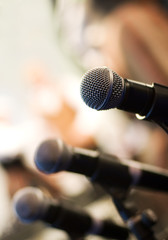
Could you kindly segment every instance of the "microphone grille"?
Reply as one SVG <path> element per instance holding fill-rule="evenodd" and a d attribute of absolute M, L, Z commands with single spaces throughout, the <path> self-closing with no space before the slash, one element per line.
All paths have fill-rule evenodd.
<path fill-rule="evenodd" d="M 43 202 L 43 196 L 42 192 L 38 189 L 31 187 L 27 187 L 18 191 L 17 191 L 13 199 L 14 210 L 19 219 L 23 222 L 28 222 L 26 223 L 32 222 L 38 219 L 39 219 L 40 216 L 45 208 L 45 206 Z"/>
<path fill-rule="evenodd" d="M 71 157 L 71 153 L 68 147 L 64 143 L 61 139 L 50 139 L 43 141 L 37 149 L 35 154 L 35 158 L 34 161 L 36 165 L 37 168 L 41 171 L 47 174 L 50 174 L 55 173 L 59 171 L 66 170 L 66 168 L 68 165 L 69 161 Z"/>
<path fill-rule="evenodd" d="M 92 69 L 87 72 L 83 75 L 80 90 L 81 96 L 84 102 L 90 107 L 97 110 L 104 110 L 117 107 L 120 103 L 121 102 L 124 90 L 124 79 L 119 76 L 118 74 L 106 67 L 99 67 Z"/>

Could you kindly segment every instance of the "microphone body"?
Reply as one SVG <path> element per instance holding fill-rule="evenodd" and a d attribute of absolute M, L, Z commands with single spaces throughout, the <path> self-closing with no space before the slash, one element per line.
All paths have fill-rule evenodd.
<path fill-rule="evenodd" d="M 145 164 L 140 163 L 130 160 L 122 160 L 112 155 L 102 153 L 98 151 L 89 150 L 80 148 L 71 147 L 66 145 L 60 140 L 47 140 L 42 143 L 36 151 L 35 158 L 35 163 L 38 169 L 46 174 L 50 174 L 55 173 L 61 171 L 67 171 L 82 174 L 90 178 L 91 181 L 96 182 L 107 187 L 113 188 L 117 188 L 127 190 L 131 187 L 135 187 L 139 188 L 144 189 L 167 192 L 168 190 L 168 171 L 163 169 Z"/>
<path fill-rule="evenodd" d="M 64 206 L 59 203 L 55 200 L 47 198 L 42 192 L 42 191 L 36 188 L 31 187 L 27 187 L 27 188 L 19 190 L 14 197 L 14 209 L 19 219 L 23 222 L 30 223 L 35 221 L 40 220 L 47 224 L 48 224 L 52 227 L 60 229 L 65 231 L 71 236 L 76 237 L 80 237 L 84 236 L 88 234 L 98 235 L 106 237 L 109 237 L 121 240 L 123 239 L 127 239 L 129 233 L 128 229 L 120 226 L 116 225 L 110 221 L 106 220 L 99 220 L 95 219 L 85 211 L 84 211 L 70 207 Z"/>
<path fill-rule="evenodd" d="M 168 104 L 168 87 L 155 83 L 151 85 L 145 84 L 138 82 L 136 82 L 132 80 L 124 79 L 125 85 L 124 93 L 122 101 L 117 108 L 121 110 L 127 111 L 130 112 L 135 113 L 138 118 L 141 119 L 147 119 L 152 120 L 156 122 L 164 122 L 168 123 L 168 110 L 167 112 Z"/>
<path fill-rule="evenodd" d="M 155 83 L 150 85 L 138 82 L 132 80 L 124 79 L 116 73 L 110 69 L 106 67 L 97 67 L 86 72 L 82 78 L 81 86 L 80 90 L 81 96 L 84 101 L 88 106 L 97 110 L 105 110 L 115 108 L 126 111 L 136 114 L 137 118 L 142 119 L 147 119 L 153 121 L 157 123 L 162 123 L 168 125 L 168 87 Z"/>

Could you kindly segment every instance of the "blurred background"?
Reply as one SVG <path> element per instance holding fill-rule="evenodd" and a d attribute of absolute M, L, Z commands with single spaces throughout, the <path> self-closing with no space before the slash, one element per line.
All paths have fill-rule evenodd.
<path fill-rule="evenodd" d="M 156 82 L 161 84 L 168 85 L 168 0 L 135 0 L 131 1 L 115 0 L 0 0 L 0 164 L 0 240 L 31 239 L 67 239 L 68 235 L 61 231 L 49 228 L 40 223 L 28 225 L 24 225 L 17 220 L 12 209 L 12 197 L 17 190 L 26 186 L 37 186 L 56 198 L 66 199 L 74 204 L 86 209 L 101 218 L 111 218 L 118 223 L 122 222 L 109 196 L 99 186 L 94 186 L 83 176 L 67 173 L 59 173 L 53 176 L 46 176 L 36 170 L 33 161 L 35 150 L 42 140 L 49 138 L 60 138 L 68 144 L 77 147 L 98 149 L 122 158 L 132 159 L 167 169 L 168 165 L 168 138 L 163 129 L 153 123 L 138 120 L 131 114 L 116 110 L 97 112 L 87 107 L 80 98 L 80 84 L 82 76 L 88 69 L 99 66 L 106 66 L 117 72 L 122 77 L 148 83 Z M 129 198 L 136 203 L 138 209 L 152 208 L 156 213 L 159 220 L 155 227 L 157 233 L 164 231 L 168 223 L 167 195 L 142 191 L 132 190 Z"/>

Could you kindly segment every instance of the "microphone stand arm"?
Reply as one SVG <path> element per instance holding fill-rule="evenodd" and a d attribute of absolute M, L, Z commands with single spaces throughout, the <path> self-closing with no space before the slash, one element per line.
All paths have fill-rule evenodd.
<path fill-rule="evenodd" d="M 154 214 L 152 210 L 148 209 L 144 211 L 141 213 L 137 213 L 137 208 L 136 210 L 134 206 L 126 206 L 126 203 L 124 203 L 124 199 L 126 195 L 127 194 L 121 194 L 121 192 L 117 192 L 114 190 L 108 190 L 108 194 L 109 192 L 111 196 L 114 204 L 123 220 L 126 224 L 131 233 L 138 239 L 136 240 L 157 240 L 159 239 L 155 237 L 154 234 L 153 230 L 151 229 L 152 227 L 157 221 L 156 215 Z"/>

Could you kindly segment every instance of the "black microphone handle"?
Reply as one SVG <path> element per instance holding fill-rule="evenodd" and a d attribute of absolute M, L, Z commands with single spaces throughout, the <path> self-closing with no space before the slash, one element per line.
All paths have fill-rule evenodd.
<path fill-rule="evenodd" d="M 140 163 L 130 160 L 122 160 L 114 156 L 106 154 L 100 153 L 95 164 L 95 159 L 91 164 L 91 159 L 84 155 L 80 153 L 77 150 L 73 152 L 73 158 L 71 159 L 71 163 L 66 171 L 77 172 L 83 174 L 90 177 L 91 181 L 96 182 L 100 184 L 114 188 L 120 188 L 126 190 L 132 187 L 157 191 L 163 191 L 168 192 L 168 171 L 152 166 L 145 164 Z M 94 170 L 91 175 L 90 173 L 93 168 L 93 163 L 94 165 Z M 83 165 L 81 160 L 84 161 Z"/>
<path fill-rule="evenodd" d="M 63 170 L 66 171 L 82 174 L 90 178 L 90 180 L 109 187 L 122 189 L 127 190 L 131 187 L 133 187 L 150 190 L 168 192 L 168 171 L 160 168 L 130 160 L 122 160 L 112 155 L 101 153 L 98 151 L 89 150 L 85 149 L 72 147 L 68 146 L 59 140 L 47 140 L 42 143 L 37 150 L 35 156 L 35 163 L 38 169 L 43 172 L 49 174 L 58 172 Z"/>
<path fill-rule="evenodd" d="M 135 113 L 138 118 L 141 119 L 145 119 L 154 121 L 157 123 L 161 122 L 160 123 L 164 122 L 168 123 L 168 113 L 167 109 L 168 105 L 168 87 L 155 83 L 151 85 L 142 83 L 127 79 L 124 79 L 125 84 L 124 95 L 122 101 L 119 106 L 117 106 L 118 109 L 123 110 L 129 112 Z"/>
<path fill-rule="evenodd" d="M 51 206 L 49 207 L 47 215 L 42 220 L 45 222 L 50 223 L 52 227 L 58 228 L 63 230 L 70 234 L 72 236 L 85 236 L 89 234 L 94 235 L 101 236 L 109 238 L 119 239 L 124 240 L 122 239 L 127 239 L 129 232 L 126 228 L 119 226 L 113 223 L 109 220 L 104 220 L 102 221 L 94 219 L 88 214 L 84 211 L 79 211 L 79 209 L 71 208 L 59 205 L 58 209 L 59 213 L 57 222 L 52 223 L 55 218 L 55 206 Z"/>

